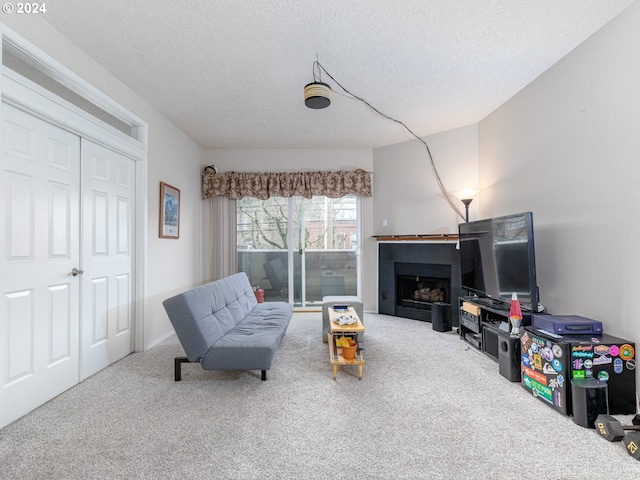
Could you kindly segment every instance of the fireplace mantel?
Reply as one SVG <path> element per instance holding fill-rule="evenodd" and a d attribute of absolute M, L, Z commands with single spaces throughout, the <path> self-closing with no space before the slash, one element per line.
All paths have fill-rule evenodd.
<path fill-rule="evenodd" d="M 434 242 L 441 241 L 447 242 L 452 241 L 457 242 L 459 237 L 458 234 L 408 234 L 406 235 L 392 234 L 386 235 L 373 235 L 372 238 L 379 242 L 400 241 L 430 241 Z"/>

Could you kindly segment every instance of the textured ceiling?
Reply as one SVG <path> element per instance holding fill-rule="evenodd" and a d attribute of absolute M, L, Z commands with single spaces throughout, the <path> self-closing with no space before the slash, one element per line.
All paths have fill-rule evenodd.
<path fill-rule="evenodd" d="M 340 84 L 389 116 L 402 121 L 418 135 L 423 136 L 477 123 L 636 0 L 305 0 L 58 0 L 47 8 L 45 19 L 205 148 L 374 148 L 408 140 L 406 132 L 398 125 L 373 114 L 363 104 L 347 97 L 325 74 L 322 79 L 333 87 L 333 105 L 323 110 L 310 110 L 303 105 L 303 87 L 313 80 L 313 62 L 317 59 Z"/>

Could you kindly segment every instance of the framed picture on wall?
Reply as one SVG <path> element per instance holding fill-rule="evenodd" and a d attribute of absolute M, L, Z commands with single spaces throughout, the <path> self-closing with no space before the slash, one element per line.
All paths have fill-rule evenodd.
<path fill-rule="evenodd" d="M 163 182 L 160 182 L 160 225 L 159 234 L 160 238 L 179 238 L 180 214 L 180 190 Z"/>

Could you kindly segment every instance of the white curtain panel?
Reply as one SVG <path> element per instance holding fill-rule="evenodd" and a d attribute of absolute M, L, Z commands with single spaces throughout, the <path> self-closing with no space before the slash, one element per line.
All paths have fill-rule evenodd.
<path fill-rule="evenodd" d="M 210 198 L 210 210 L 211 214 L 210 225 L 211 230 L 209 238 L 211 239 L 211 251 L 213 280 L 220 279 L 233 274 L 237 273 L 237 210 L 236 200 L 221 196 L 215 196 Z"/>

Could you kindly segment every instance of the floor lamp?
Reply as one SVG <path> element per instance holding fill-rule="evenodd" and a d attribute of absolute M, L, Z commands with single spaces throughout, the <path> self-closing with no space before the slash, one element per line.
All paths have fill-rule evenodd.
<path fill-rule="evenodd" d="M 469 206 L 471 202 L 472 202 L 477 191 L 476 189 L 467 189 L 460 191 L 455 193 L 455 194 L 465 206 L 465 220 L 468 224 L 469 220 Z"/>

